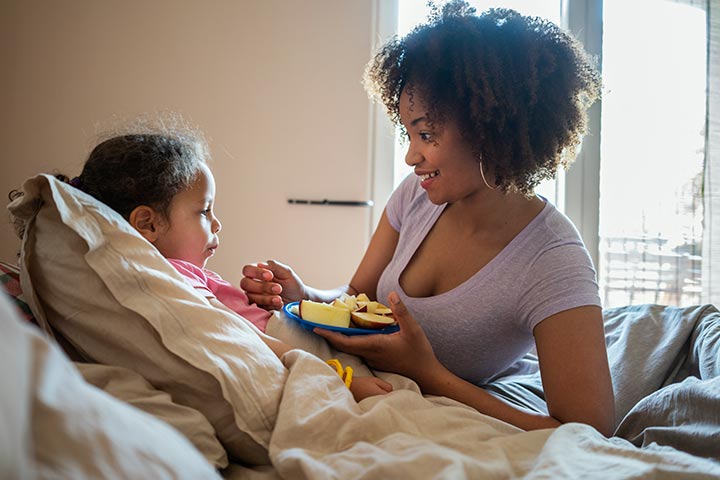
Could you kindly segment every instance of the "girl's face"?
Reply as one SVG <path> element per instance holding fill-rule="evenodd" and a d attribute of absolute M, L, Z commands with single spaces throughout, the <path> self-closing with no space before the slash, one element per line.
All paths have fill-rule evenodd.
<path fill-rule="evenodd" d="M 213 255 L 219 244 L 218 233 L 221 229 L 221 223 L 214 214 L 215 183 L 213 175 L 207 166 L 203 164 L 197 176 L 189 188 L 177 194 L 173 199 L 170 205 L 168 219 L 159 225 L 160 230 L 154 245 L 164 257 L 186 261 L 200 268 L 204 268 L 209 258 Z"/>
<path fill-rule="evenodd" d="M 466 141 L 462 137 L 456 125 L 448 120 L 443 126 L 434 125 L 428 115 L 424 101 L 415 91 L 410 95 L 405 89 L 400 96 L 400 116 L 409 138 L 409 147 L 404 161 L 413 168 L 429 198 L 434 204 L 453 203 L 470 197 L 487 188 L 482 180 L 479 163 Z M 485 170 L 486 179 L 492 184 L 492 179 Z"/>

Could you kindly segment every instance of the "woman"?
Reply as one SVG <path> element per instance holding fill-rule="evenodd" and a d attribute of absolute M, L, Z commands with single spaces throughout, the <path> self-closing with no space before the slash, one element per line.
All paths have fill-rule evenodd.
<path fill-rule="evenodd" d="M 453 398 L 492 416 L 527 430 L 557 426 L 567 422 L 584 422 L 609 435 L 613 429 L 614 401 L 605 345 L 600 301 L 593 265 L 575 227 L 564 215 L 532 191 L 541 180 L 552 177 L 574 154 L 585 128 L 586 109 L 599 94 L 599 77 L 573 40 L 552 23 L 498 8 L 479 15 L 463 1 L 453 1 L 434 11 L 427 24 L 416 27 L 408 36 L 387 42 L 367 68 L 366 88 L 384 103 L 393 122 L 408 136 L 407 162 L 415 171 L 393 193 L 364 257 L 349 285 L 326 292 L 306 286 L 290 268 L 277 262 L 246 266 L 241 284 L 252 301 L 269 308 L 306 298 L 326 302 L 345 292 L 363 292 L 389 302 L 402 329 L 397 334 L 348 337 L 335 332 L 315 330 L 337 349 L 362 356 L 374 368 L 400 373 L 416 381 L 424 393 Z M 548 414 L 517 407 L 488 394 L 481 386 L 515 369 L 518 361 L 535 346 L 537 352 Z"/>

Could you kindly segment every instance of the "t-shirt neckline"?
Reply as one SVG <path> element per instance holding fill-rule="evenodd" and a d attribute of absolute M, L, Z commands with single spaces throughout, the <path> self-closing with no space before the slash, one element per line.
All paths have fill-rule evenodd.
<path fill-rule="evenodd" d="M 410 252 L 402 261 L 403 265 L 399 272 L 397 281 L 398 287 L 404 296 L 420 302 L 435 299 L 440 299 L 449 295 L 461 295 L 466 290 L 479 282 L 482 277 L 486 277 L 492 274 L 502 263 L 509 253 L 508 252 L 521 247 L 524 242 L 530 237 L 530 233 L 535 227 L 535 225 L 542 221 L 551 211 L 550 203 L 545 197 L 536 194 L 544 203 L 542 210 L 492 259 L 474 274 L 455 287 L 447 291 L 434 296 L 422 297 L 415 297 L 408 295 L 401 284 L 400 279 L 408 265 L 410 260 L 415 254 L 433 227 L 448 204 L 439 205 L 433 214 L 431 221 L 426 224 L 422 233 L 416 241 L 412 249 L 406 249 Z M 425 201 L 429 201 L 426 197 Z"/>

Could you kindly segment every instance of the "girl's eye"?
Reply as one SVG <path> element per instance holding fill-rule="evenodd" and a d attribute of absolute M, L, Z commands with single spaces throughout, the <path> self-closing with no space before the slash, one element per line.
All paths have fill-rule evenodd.
<path fill-rule="evenodd" d="M 203 215 L 207 216 L 211 213 L 211 209 L 209 208 L 204 210 L 200 213 Z"/>

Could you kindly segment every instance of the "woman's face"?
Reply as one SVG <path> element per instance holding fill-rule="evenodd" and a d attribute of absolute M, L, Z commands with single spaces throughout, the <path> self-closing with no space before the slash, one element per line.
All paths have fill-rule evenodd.
<path fill-rule="evenodd" d="M 413 168 L 429 198 L 434 204 L 453 203 L 473 196 L 487 188 L 482 180 L 479 162 L 468 144 L 463 138 L 454 122 L 448 120 L 442 126 L 434 125 L 429 117 L 423 100 L 415 91 L 410 94 L 405 89 L 400 96 L 400 113 L 401 121 L 408 133 L 409 145 L 405 160 L 407 164 Z M 485 169 L 485 178 L 492 184 L 492 176 Z"/>

